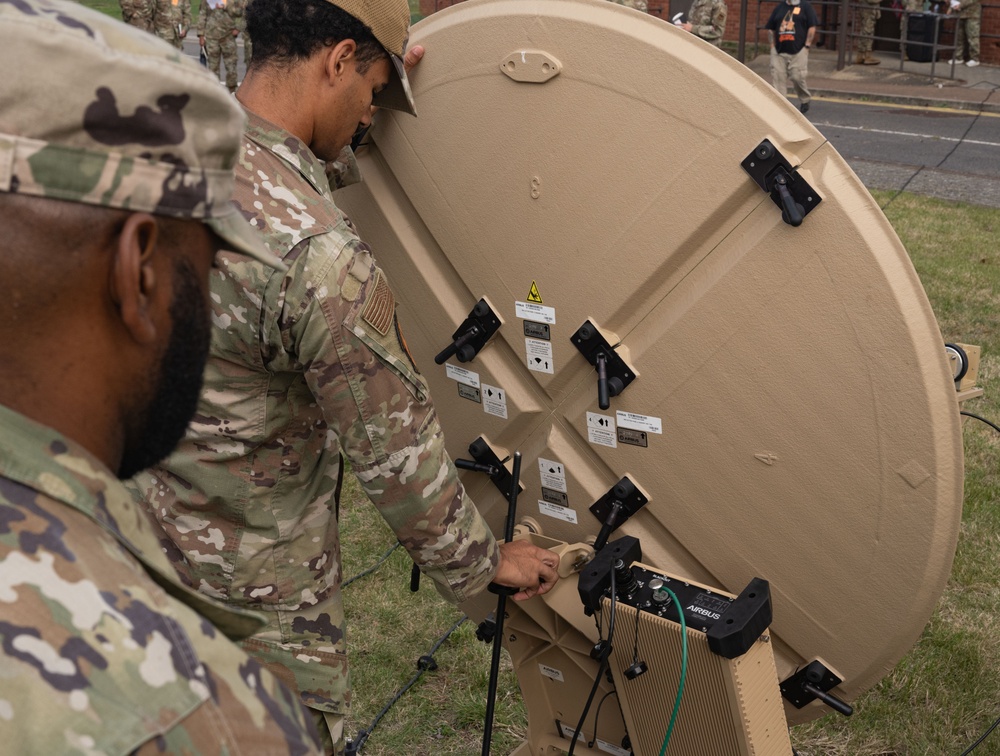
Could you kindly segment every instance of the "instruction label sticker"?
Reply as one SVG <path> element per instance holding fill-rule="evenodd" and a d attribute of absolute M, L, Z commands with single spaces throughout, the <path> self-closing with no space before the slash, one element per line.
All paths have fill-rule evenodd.
<path fill-rule="evenodd" d="M 631 752 L 625 749 L 611 743 L 609 743 L 598 738 L 595 743 L 601 751 L 612 754 L 615 756 L 630 756 Z"/>
<path fill-rule="evenodd" d="M 481 403 L 481 396 L 480 389 L 478 389 L 463 383 L 458 383 L 458 393 L 460 397 L 477 403 Z"/>
<path fill-rule="evenodd" d="M 515 304 L 516 317 L 523 320 L 530 320 L 553 325 L 556 323 L 556 315 L 555 308 L 542 305 L 538 303 L 516 301 Z"/>
<path fill-rule="evenodd" d="M 567 493 L 543 487 L 541 489 L 542 498 L 547 502 L 555 504 L 560 506 L 567 507 L 569 503 Z"/>
<path fill-rule="evenodd" d="M 551 679 L 561 682 L 566 682 L 563 673 L 558 669 L 539 663 L 539 670 L 542 675 Z"/>
<path fill-rule="evenodd" d="M 551 332 L 549 324 L 534 322 L 536 321 L 524 320 L 523 325 L 524 336 L 529 337 L 547 340 L 551 340 Z"/>
<path fill-rule="evenodd" d="M 615 433 L 616 426 L 614 417 L 592 412 L 587 412 L 587 420 L 588 438 L 591 444 L 606 446 L 612 448 L 617 448 L 617 441 Z"/>
<path fill-rule="evenodd" d="M 525 342 L 527 367 L 533 371 L 551 374 L 554 372 L 553 361 L 553 350 L 551 342 L 537 339 L 526 338 Z"/>
<path fill-rule="evenodd" d="M 469 370 L 447 363 L 446 366 L 446 376 L 458 382 L 477 389 L 481 387 L 479 374 Z"/>
<path fill-rule="evenodd" d="M 578 523 L 577 515 L 575 510 L 547 502 L 542 500 L 538 500 L 539 510 L 541 514 L 570 523 L 574 524 Z"/>
<path fill-rule="evenodd" d="M 482 384 L 483 400 L 483 408 L 486 413 L 505 419 L 508 418 L 507 410 L 506 395 L 505 391 L 498 387 Z"/>
<path fill-rule="evenodd" d="M 662 419 L 657 417 L 648 416 L 629 412 L 617 411 L 616 414 L 618 426 L 651 433 L 662 434 Z"/>
<path fill-rule="evenodd" d="M 566 481 L 566 475 L 564 466 L 559 462 L 539 457 L 538 462 L 539 471 L 542 486 L 565 493 L 567 492 Z"/>
<path fill-rule="evenodd" d="M 644 431 L 640 431 L 624 428 L 619 426 L 617 430 L 617 438 L 619 443 L 648 448 L 648 434 Z"/>

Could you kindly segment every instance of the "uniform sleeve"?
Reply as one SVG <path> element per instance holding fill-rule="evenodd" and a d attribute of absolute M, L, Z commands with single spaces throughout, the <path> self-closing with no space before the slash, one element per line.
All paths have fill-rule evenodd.
<path fill-rule="evenodd" d="M 182 25 L 185 30 L 189 30 L 191 26 L 191 11 L 190 0 L 180 0 L 180 5 L 182 16 Z"/>
<path fill-rule="evenodd" d="M 197 20 L 197 36 L 201 37 L 205 36 L 208 12 L 209 6 L 207 0 L 202 0 Z"/>
<path fill-rule="evenodd" d="M 303 243 L 312 247 L 289 275 L 309 271 L 289 287 L 284 306 L 294 322 L 288 329 L 289 345 L 305 368 L 306 381 L 364 490 L 422 571 L 435 581 L 439 590 L 449 600 L 462 601 L 481 591 L 493 578 L 499 558 L 498 547 L 490 529 L 466 493 L 444 445 L 444 439 L 427 385 L 409 356 L 396 314 L 394 296 L 384 273 L 376 267 L 368 247 L 351 234 L 330 233 Z"/>
<path fill-rule="evenodd" d="M 706 40 L 711 41 L 720 39 L 724 36 L 728 11 L 725 2 L 719 2 L 714 5 L 709 24 L 699 26 L 695 31 L 696 35 Z"/>

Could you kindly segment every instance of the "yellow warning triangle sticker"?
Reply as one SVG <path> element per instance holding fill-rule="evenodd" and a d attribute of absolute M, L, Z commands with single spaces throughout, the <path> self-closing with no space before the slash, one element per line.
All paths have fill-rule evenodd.
<path fill-rule="evenodd" d="M 527 296 L 527 301 L 539 304 L 543 303 L 535 281 L 533 279 L 529 292 Z"/>

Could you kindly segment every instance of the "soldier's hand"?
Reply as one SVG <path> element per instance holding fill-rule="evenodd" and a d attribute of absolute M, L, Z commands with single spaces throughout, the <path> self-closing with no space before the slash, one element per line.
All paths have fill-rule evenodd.
<path fill-rule="evenodd" d="M 559 579 L 557 570 L 558 556 L 552 552 L 534 545 L 524 539 L 500 544 L 500 560 L 494 580 L 496 584 L 522 589 L 512 597 L 516 600 L 522 600 L 548 592 Z"/>
<path fill-rule="evenodd" d="M 198 40 L 200 48 L 205 46 L 205 38 L 203 35 L 199 35 Z"/>
<path fill-rule="evenodd" d="M 231 32 L 234 37 L 238 37 L 239 33 L 239 29 L 235 29 Z"/>
<path fill-rule="evenodd" d="M 425 50 L 423 46 L 419 45 L 415 45 L 414 47 L 407 51 L 404 57 L 404 69 L 407 74 L 417 65 L 424 55 Z"/>

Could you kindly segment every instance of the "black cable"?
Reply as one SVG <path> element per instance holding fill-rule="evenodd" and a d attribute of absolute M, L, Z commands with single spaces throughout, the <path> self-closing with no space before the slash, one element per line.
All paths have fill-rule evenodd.
<path fill-rule="evenodd" d="M 383 554 L 375 565 L 359 573 L 342 583 L 341 588 L 342 590 L 349 586 L 353 582 L 370 574 L 378 569 L 401 544 L 398 541 Z"/>
<path fill-rule="evenodd" d="M 593 726 L 594 730 L 594 738 L 588 742 L 588 748 L 593 748 L 597 739 L 597 728 L 601 709 L 605 700 L 613 694 L 617 694 L 617 690 L 613 689 L 604 695 L 599 702 L 595 713 L 595 717 Z"/>
<path fill-rule="evenodd" d="M 988 425 L 999 433 L 1000 433 L 1000 426 L 981 416 L 962 410 L 959 414 L 976 419 Z"/>
<path fill-rule="evenodd" d="M 985 104 L 995 90 L 1000 89 L 1000 85 L 992 85 L 983 99 L 979 104 L 979 108 L 968 127 L 949 152 L 933 167 L 938 168 L 942 166 L 954 153 L 963 143 L 984 112 Z M 927 166 L 922 164 L 880 209 L 884 212 L 887 208 L 908 186 Z"/>
<path fill-rule="evenodd" d="M 961 756 L 966 756 L 972 752 L 976 748 L 990 735 L 993 730 L 1000 726 L 1000 718 L 998 718 L 972 745 L 961 754 Z"/>
<path fill-rule="evenodd" d="M 381 720 L 398 700 L 418 681 L 425 671 L 437 669 L 437 665 L 433 656 L 445 641 L 469 618 L 464 614 L 447 632 L 442 635 L 432 647 L 428 654 L 419 658 L 417 662 L 418 672 L 401 688 L 397 692 L 376 716 L 368 727 L 359 731 L 357 737 L 348 743 L 345 753 L 349 756 L 360 753 L 372 732 Z"/>
<path fill-rule="evenodd" d="M 635 628 L 634 655 L 633 653 L 633 664 L 638 663 L 639 659 L 638 651 L 639 641 L 639 622 L 641 611 L 638 607 L 636 607 Z"/>
<path fill-rule="evenodd" d="M 600 664 L 591 690 L 570 744 L 568 756 L 573 756 L 576 744 L 585 722 L 586 717 L 595 696 L 608 664 L 608 658 L 612 649 L 612 643 L 614 631 L 616 611 L 616 582 L 614 569 L 612 569 L 610 577 L 610 602 L 611 606 L 609 624 L 609 634 L 607 642 L 600 655 Z"/>

